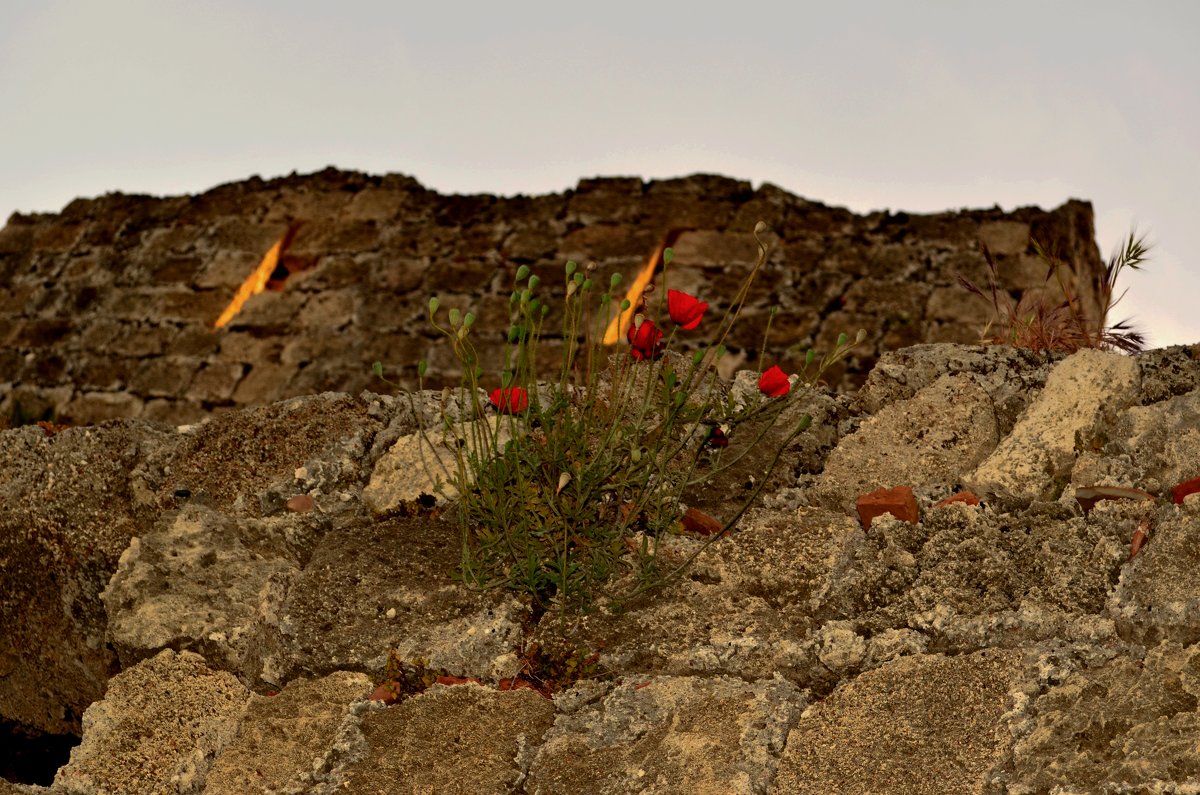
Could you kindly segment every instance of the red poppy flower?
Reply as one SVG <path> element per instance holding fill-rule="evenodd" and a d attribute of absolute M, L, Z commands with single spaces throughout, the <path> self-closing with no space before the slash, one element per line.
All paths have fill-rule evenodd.
<path fill-rule="evenodd" d="M 671 320 L 687 331 L 697 327 L 709 305 L 688 294 L 668 288 L 668 309 Z"/>
<path fill-rule="evenodd" d="M 490 395 L 491 402 L 499 411 L 512 414 L 524 410 L 528 405 L 528 399 L 526 389 L 519 387 L 508 387 L 506 388 L 496 388 Z"/>
<path fill-rule="evenodd" d="M 654 359 L 659 358 L 666 346 L 662 341 L 663 333 L 651 320 L 643 320 L 640 325 L 632 323 L 627 334 L 627 338 L 631 346 L 631 354 L 635 360 Z"/>
<path fill-rule="evenodd" d="M 788 377 L 776 364 L 761 374 L 758 384 L 759 390 L 769 397 L 779 397 L 787 395 L 790 390 L 790 383 Z"/>

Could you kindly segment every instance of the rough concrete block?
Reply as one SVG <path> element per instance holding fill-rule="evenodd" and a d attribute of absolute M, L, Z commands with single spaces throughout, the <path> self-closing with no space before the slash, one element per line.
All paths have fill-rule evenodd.
<path fill-rule="evenodd" d="M 782 678 L 747 683 L 730 677 L 637 677 L 614 688 L 600 700 L 558 715 L 547 733 L 530 770 L 527 789 L 548 795 L 586 792 L 604 795 L 632 792 L 685 793 L 758 793 L 772 777 L 792 725 L 807 702 L 794 686 Z"/>
<path fill-rule="evenodd" d="M 903 657 L 841 684 L 831 695 L 805 710 L 788 736 L 770 792 L 791 795 L 827 793 L 928 792 L 982 793 L 986 791 L 986 776 L 1004 755 L 1010 694 L 1024 672 L 1021 652 L 989 650 L 956 656 L 922 655 Z"/>
<path fill-rule="evenodd" d="M 1080 443 L 1087 444 L 1096 434 L 1098 425 L 1105 417 L 1113 418 L 1136 399 L 1140 368 L 1133 358 L 1086 348 L 1063 360 L 1049 373 L 1045 388 L 1020 419 L 1013 430 L 975 471 L 963 479 L 963 484 L 981 496 L 996 495 L 1027 501 L 1051 497 L 1055 488 L 1054 479 L 1064 479 L 1069 475 Z"/>
<path fill-rule="evenodd" d="M 999 440 L 992 400 L 971 375 L 944 375 L 909 398 L 884 407 L 862 424 L 856 432 L 844 437 L 829 457 L 814 489 L 822 505 L 847 511 L 853 510 L 858 497 L 870 491 L 906 483 L 919 492 L 954 486 L 963 472 L 976 465 L 993 451 Z"/>
<path fill-rule="evenodd" d="M 472 684 L 437 686 L 386 709 L 368 712 L 362 719 L 362 733 L 369 748 L 367 755 L 345 769 L 345 786 L 349 792 L 423 793 L 443 793 L 447 795 L 505 795 L 523 782 L 532 756 L 553 719 L 554 709 L 552 702 L 528 689 L 502 692 Z"/>
<path fill-rule="evenodd" d="M 365 700 L 373 685 L 364 674 L 342 671 L 316 680 L 294 680 L 278 693 L 269 696 L 251 695 L 236 737 L 220 752 L 205 778 L 203 795 L 249 795 L 253 793 L 314 792 L 323 786 L 336 791 L 346 780 L 343 767 L 367 754 L 367 745 L 359 726 L 363 713 L 371 708 Z"/>
<path fill-rule="evenodd" d="M 85 738 L 55 777 L 54 790 L 69 795 L 93 795 L 97 793 L 121 793 L 125 795 L 159 795 L 163 793 L 199 793 L 212 760 L 235 736 L 250 694 L 230 673 L 210 669 L 199 654 L 166 650 L 111 679 L 105 697 L 88 708 L 83 719 Z"/>

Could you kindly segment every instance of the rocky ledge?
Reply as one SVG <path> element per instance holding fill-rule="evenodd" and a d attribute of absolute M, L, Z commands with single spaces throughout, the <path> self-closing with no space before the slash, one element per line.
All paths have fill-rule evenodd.
<path fill-rule="evenodd" d="M 47 787 L 0 782 L 0 793 L 462 792 L 466 793 L 1199 792 L 1200 764 L 1200 496 L 1189 496 L 1200 473 L 1200 346 L 1169 348 L 1129 357 L 1089 350 L 1046 358 L 1002 347 L 922 345 L 886 354 L 852 398 L 815 391 L 804 398 L 815 421 L 736 532 L 705 549 L 686 578 L 620 614 L 538 624 L 511 595 L 468 590 L 449 577 L 458 558 L 459 532 L 443 517 L 405 510 L 395 459 L 398 443 L 430 418 L 391 396 L 326 394 L 218 415 L 196 426 L 174 428 L 131 419 L 78 428 L 25 427 L 0 434 L 0 718 L 27 732 L 83 736 Z M 533 644 L 586 673 L 550 696 L 525 686 Z M 432 686 L 399 699 L 378 697 L 391 660 L 422 660 Z M 718 517 L 746 485 L 734 476 L 696 501 Z M 704 540 L 680 536 L 672 549 L 685 555 Z M 895 505 L 867 496 L 882 489 L 905 498 Z"/>

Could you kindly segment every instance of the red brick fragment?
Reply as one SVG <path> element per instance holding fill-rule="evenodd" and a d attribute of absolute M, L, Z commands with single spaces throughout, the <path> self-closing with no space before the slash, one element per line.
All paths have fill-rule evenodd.
<path fill-rule="evenodd" d="M 312 510 L 315 504 L 313 499 L 309 496 L 304 494 L 291 497 L 286 502 L 286 507 L 293 512 L 307 512 Z"/>
<path fill-rule="evenodd" d="M 1104 500 L 1117 499 L 1152 501 L 1156 499 L 1152 494 L 1138 489 L 1112 486 L 1095 486 L 1076 489 L 1075 497 L 1086 516 L 1096 503 Z"/>
<path fill-rule="evenodd" d="M 972 506 L 977 506 L 981 503 L 979 497 L 970 491 L 964 490 L 956 493 L 936 503 L 933 507 L 937 508 L 956 503 L 961 503 Z"/>
<path fill-rule="evenodd" d="M 1180 483 L 1171 488 L 1172 501 L 1176 504 L 1182 504 L 1185 498 L 1191 494 L 1200 493 L 1200 476 Z"/>
<path fill-rule="evenodd" d="M 1130 552 L 1128 560 L 1132 560 L 1149 539 L 1149 532 L 1150 526 L 1148 521 L 1142 521 L 1139 525 L 1132 537 L 1130 547 Z"/>
<path fill-rule="evenodd" d="M 872 519 L 889 512 L 898 520 L 915 524 L 919 517 L 917 505 L 911 488 L 907 486 L 898 486 L 890 489 L 883 488 L 859 497 L 857 503 L 857 510 L 864 529 L 869 529 Z"/>
<path fill-rule="evenodd" d="M 681 519 L 684 530 L 705 536 L 709 536 L 718 533 L 723 529 L 723 525 L 720 521 L 697 509 L 688 507 Z"/>

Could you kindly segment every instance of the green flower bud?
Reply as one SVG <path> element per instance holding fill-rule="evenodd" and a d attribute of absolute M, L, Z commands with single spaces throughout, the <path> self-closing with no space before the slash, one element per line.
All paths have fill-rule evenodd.
<path fill-rule="evenodd" d="M 693 354 L 692 359 L 693 366 L 698 366 L 704 358 L 705 352 L 702 348 L 701 350 L 698 350 Z"/>
<path fill-rule="evenodd" d="M 618 273 L 614 273 L 610 278 L 610 289 L 614 289 L 620 284 L 622 280 L 622 276 Z"/>
<path fill-rule="evenodd" d="M 631 305 L 630 301 L 627 299 L 623 299 L 620 305 L 620 310 L 623 312 L 629 309 Z"/>
<path fill-rule="evenodd" d="M 565 266 L 566 274 L 568 277 L 572 275 L 576 271 L 578 266 L 576 262 L 568 259 Z"/>
<path fill-rule="evenodd" d="M 548 315 L 550 311 L 550 307 L 547 305 L 541 305 L 541 314 L 544 319 Z"/>
<path fill-rule="evenodd" d="M 465 327 L 469 327 L 473 325 L 476 319 L 476 317 L 473 313 L 469 312 L 463 317 L 463 324 Z"/>
<path fill-rule="evenodd" d="M 458 326 L 461 321 L 461 313 L 459 309 L 455 308 L 451 308 L 449 312 L 449 321 L 452 326 Z"/>
<path fill-rule="evenodd" d="M 816 355 L 814 349 L 809 349 L 806 354 L 805 359 L 805 367 L 809 366 L 814 360 Z"/>
<path fill-rule="evenodd" d="M 378 377 L 382 377 L 383 373 L 381 362 L 375 361 L 372 365 L 372 370 L 374 374 Z"/>
<path fill-rule="evenodd" d="M 430 316 L 435 315 L 440 305 L 440 300 L 436 297 L 431 297 L 429 300 L 429 312 Z"/>
<path fill-rule="evenodd" d="M 677 409 L 682 406 L 686 399 L 686 395 L 683 391 L 675 393 L 673 400 L 674 402 L 674 407 Z"/>
<path fill-rule="evenodd" d="M 500 378 L 502 387 L 506 388 L 510 385 L 512 381 L 513 375 L 512 371 L 508 370 L 501 372 Z"/>
<path fill-rule="evenodd" d="M 527 278 L 530 274 L 530 270 L 529 266 L 525 265 L 521 265 L 517 270 L 516 275 L 516 279 L 518 282 L 523 280 Z"/>
<path fill-rule="evenodd" d="M 427 371 L 428 367 L 428 362 L 425 360 L 420 360 L 418 363 L 418 373 L 419 377 L 424 377 Z"/>
<path fill-rule="evenodd" d="M 836 347 L 840 348 L 845 346 L 848 340 L 848 335 L 844 333 L 840 333 L 837 339 Z"/>
<path fill-rule="evenodd" d="M 534 275 L 529 278 L 528 282 L 528 286 L 531 291 L 536 289 L 540 284 L 540 277 Z"/>
<path fill-rule="evenodd" d="M 578 285 L 582 285 L 585 279 L 584 275 L 581 273 L 576 273 L 574 277 L 574 283 Z"/>
<path fill-rule="evenodd" d="M 508 332 L 507 342 L 511 344 L 517 342 L 524 337 L 524 328 L 520 325 L 515 324 L 511 326 Z"/>
<path fill-rule="evenodd" d="M 662 257 L 664 265 L 669 264 L 673 259 L 674 254 L 673 249 L 668 247 L 664 251 Z"/>
<path fill-rule="evenodd" d="M 582 285 L 582 289 L 586 291 L 592 288 L 593 284 L 591 279 L 585 279 Z"/>
<path fill-rule="evenodd" d="M 867 333 L 865 329 L 859 329 L 856 335 L 855 344 L 860 344 L 866 339 Z"/>

